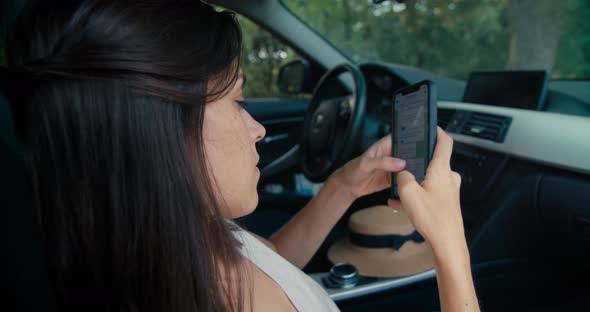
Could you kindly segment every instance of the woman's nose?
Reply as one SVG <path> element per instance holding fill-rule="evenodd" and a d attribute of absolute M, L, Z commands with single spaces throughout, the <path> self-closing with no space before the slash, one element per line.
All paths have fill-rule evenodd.
<path fill-rule="evenodd" d="M 251 120 L 251 124 L 250 129 L 251 135 L 254 140 L 254 142 L 258 142 L 263 139 L 266 133 L 266 129 L 260 123 L 250 116 Z"/>

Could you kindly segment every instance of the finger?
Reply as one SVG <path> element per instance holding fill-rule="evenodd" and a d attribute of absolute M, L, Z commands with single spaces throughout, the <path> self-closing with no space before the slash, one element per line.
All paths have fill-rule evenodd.
<path fill-rule="evenodd" d="M 415 178 L 413 174 L 405 170 L 397 174 L 398 193 L 402 202 L 415 200 L 419 196 L 422 189 L 418 183 L 417 183 Z"/>
<path fill-rule="evenodd" d="M 429 165 L 433 167 L 444 168 L 450 168 L 450 161 L 452 153 L 453 143 L 453 139 L 443 130 L 439 127 L 437 127 L 437 140 L 435 149 L 433 154 L 433 158 Z"/>
<path fill-rule="evenodd" d="M 368 148 L 365 154 L 367 154 L 371 157 L 387 156 L 391 156 L 392 152 L 392 148 L 391 135 L 387 135 L 374 143 Z"/>
<path fill-rule="evenodd" d="M 394 209 L 401 210 L 403 209 L 400 201 L 399 200 L 389 199 L 387 201 L 387 205 L 392 208 Z"/>
<path fill-rule="evenodd" d="M 377 145 L 379 150 L 379 154 L 385 156 L 391 156 L 392 154 L 392 141 L 391 134 L 380 139 L 376 144 Z"/>
<path fill-rule="evenodd" d="M 361 168 L 364 168 L 364 172 L 371 172 L 375 170 L 381 170 L 389 172 L 398 172 L 404 169 L 406 164 L 405 160 L 400 159 L 387 156 L 379 157 L 375 158 L 365 157 L 361 160 Z"/>
<path fill-rule="evenodd" d="M 454 181 L 456 186 L 460 187 L 461 183 L 461 178 L 460 174 L 454 171 L 452 171 L 452 173 L 453 181 Z"/>
<path fill-rule="evenodd" d="M 385 156 L 386 157 L 382 157 L 378 163 L 377 169 L 380 169 L 386 171 L 394 172 L 398 172 L 404 169 L 406 165 L 406 161 L 398 158 L 391 157 Z"/>

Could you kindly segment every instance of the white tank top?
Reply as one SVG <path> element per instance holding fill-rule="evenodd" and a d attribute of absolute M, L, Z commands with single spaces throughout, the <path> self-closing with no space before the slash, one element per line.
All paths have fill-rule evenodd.
<path fill-rule="evenodd" d="M 296 309 L 301 312 L 310 311 L 339 311 L 339 309 L 321 286 L 303 272 L 251 234 L 241 228 L 233 232 L 236 237 L 243 245 L 241 250 L 241 254 L 248 259 L 278 284 L 282 289 Z"/>

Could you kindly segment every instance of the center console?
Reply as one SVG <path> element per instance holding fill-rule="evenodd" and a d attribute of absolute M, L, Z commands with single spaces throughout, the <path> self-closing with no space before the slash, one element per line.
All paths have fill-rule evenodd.
<path fill-rule="evenodd" d="M 368 295 L 388 290 L 399 288 L 429 279 L 435 278 L 436 274 L 434 268 L 418 274 L 395 278 L 376 278 L 357 276 L 358 280 L 354 283 L 347 282 L 334 283 L 334 280 L 345 280 L 347 276 L 342 276 L 343 273 L 351 277 L 350 264 L 346 264 L 346 272 L 341 272 L 343 268 L 343 264 L 337 264 L 328 272 L 310 274 L 310 277 L 323 287 L 332 299 L 337 302 L 340 301 Z"/>

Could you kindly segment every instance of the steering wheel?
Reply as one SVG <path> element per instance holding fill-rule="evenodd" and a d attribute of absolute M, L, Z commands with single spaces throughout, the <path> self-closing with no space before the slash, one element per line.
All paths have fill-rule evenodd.
<path fill-rule="evenodd" d="M 351 158 L 359 141 L 365 116 L 367 97 L 366 83 L 363 75 L 359 68 L 351 64 L 340 64 L 324 74 L 315 88 L 307 109 L 304 121 L 304 131 L 301 143 L 294 146 L 288 151 L 261 169 L 261 175 L 267 178 L 281 173 L 299 164 L 306 178 L 314 182 L 322 182 L 336 169 Z M 339 79 L 341 74 L 349 74 L 352 79 L 352 88 L 351 92 L 343 96 Z"/>
<path fill-rule="evenodd" d="M 314 182 L 324 181 L 331 173 L 351 158 L 356 147 L 362 130 L 367 98 L 366 83 L 363 75 L 359 68 L 351 64 L 342 64 L 333 68 L 322 77 L 314 91 L 307 110 L 304 121 L 304 131 L 301 143 L 301 155 L 300 164 L 302 171 L 307 178 Z M 334 97 L 330 87 L 338 83 L 338 78 L 343 74 L 349 74 L 353 81 L 351 94 L 343 96 Z"/>

